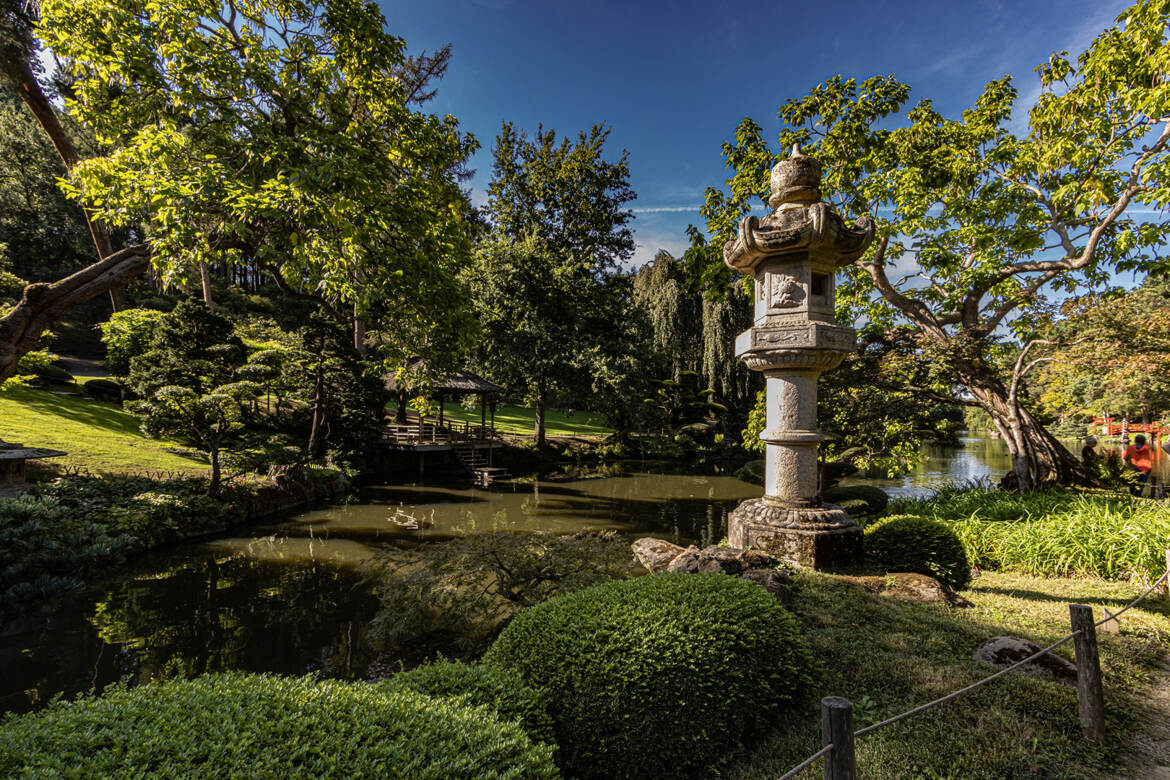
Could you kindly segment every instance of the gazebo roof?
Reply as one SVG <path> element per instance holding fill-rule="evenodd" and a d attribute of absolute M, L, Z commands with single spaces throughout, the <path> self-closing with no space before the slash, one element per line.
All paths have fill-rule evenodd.
<path fill-rule="evenodd" d="M 63 456 L 68 453 L 45 448 L 25 447 L 20 444 L 0 441 L 0 461 L 17 460 L 27 460 Z"/>
<path fill-rule="evenodd" d="M 470 372 L 459 371 L 441 378 L 434 385 L 435 389 L 449 392 L 462 393 L 480 393 L 488 395 L 505 393 L 504 387 Z M 398 390 L 395 374 L 388 374 L 385 378 L 385 388 L 393 392 Z"/>

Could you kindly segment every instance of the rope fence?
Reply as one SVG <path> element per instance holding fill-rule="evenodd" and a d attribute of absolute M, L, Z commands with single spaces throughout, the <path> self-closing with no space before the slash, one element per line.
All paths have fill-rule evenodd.
<path fill-rule="evenodd" d="M 1072 632 L 1027 657 L 968 686 L 879 722 L 854 731 L 852 727 L 852 702 L 841 697 L 827 697 L 822 700 L 822 748 L 778 779 L 790 780 L 820 759 L 825 759 L 824 780 L 856 780 L 854 739 L 909 718 L 958 698 L 992 682 L 1070 641 L 1075 639 L 1079 712 L 1083 733 L 1087 739 L 1099 741 L 1104 737 L 1104 701 L 1095 629 L 1109 622 L 1116 623 L 1118 617 L 1144 600 L 1160 586 L 1164 586 L 1164 592 L 1170 598 L 1170 548 L 1166 551 L 1167 571 L 1144 592 L 1116 613 L 1103 608 L 1106 616 L 1094 623 L 1091 606 L 1069 604 Z"/>

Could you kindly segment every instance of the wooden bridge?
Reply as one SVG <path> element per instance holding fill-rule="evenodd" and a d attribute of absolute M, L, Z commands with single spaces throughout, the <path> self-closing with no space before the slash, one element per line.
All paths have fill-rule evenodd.
<path fill-rule="evenodd" d="M 1144 423 L 1131 422 L 1123 418 L 1105 417 L 1093 417 L 1093 435 L 1101 434 L 1110 436 L 1141 433 L 1147 434 L 1151 439 L 1154 446 L 1158 446 L 1164 437 L 1170 437 L 1170 427 L 1163 421 Z"/>

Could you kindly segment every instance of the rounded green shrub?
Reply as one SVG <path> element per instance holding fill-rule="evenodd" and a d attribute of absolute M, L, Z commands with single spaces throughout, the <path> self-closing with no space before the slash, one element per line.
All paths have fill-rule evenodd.
<path fill-rule="evenodd" d="M 496 712 L 502 720 L 518 722 L 533 741 L 556 745 L 552 724 L 542 692 L 529 686 L 515 670 L 500 667 L 440 660 L 398 674 L 381 683 L 387 691 L 408 690 L 430 696 L 456 698 L 464 703 L 475 706 L 485 706 Z"/>
<path fill-rule="evenodd" d="M 534 744 L 516 724 L 500 721 L 486 709 L 403 690 L 387 692 L 372 684 L 237 673 L 226 673 L 128 688 L 117 687 L 98 697 L 52 704 L 43 711 L 10 719 L 0 724 L 0 777 L 33 776 L 186 778 L 247 777 L 501 778 L 558 777 L 549 746 Z"/>
<path fill-rule="evenodd" d="M 118 402 L 122 401 L 123 395 L 122 385 L 115 381 L 104 379 L 92 379 L 84 384 L 84 390 L 86 394 L 97 399 Z"/>
<path fill-rule="evenodd" d="M 586 778 L 648 778 L 705 776 L 739 747 L 771 725 L 782 707 L 810 684 L 810 654 L 793 617 L 762 589 L 750 582 L 720 574 L 677 573 L 610 582 L 563 596 L 521 612 L 505 629 L 484 657 L 484 663 L 515 670 L 531 685 L 543 688 L 554 724 L 560 765 L 567 776 Z"/>
<path fill-rule="evenodd" d="M 885 510 L 889 502 L 889 495 L 883 490 L 875 486 L 867 485 L 853 485 L 849 486 L 835 486 L 824 491 L 823 496 L 825 501 L 842 506 L 852 515 L 874 515 L 879 514 Z"/>
<path fill-rule="evenodd" d="M 44 383 L 51 384 L 69 385 L 75 383 L 75 378 L 66 370 L 58 366 L 50 364 L 38 365 L 31 368 L 30 372 Z"/>
<path fill-rule="evenodd" d="M 882 519 L 866 528 L 864 534 L 865 552 L 886 566 L 888 570 L 919 573 L 936 578 L 944 585 L 954 590 L 960 590 L 968 584 L 970 577 L 970 565 L 962 542 L 950 526 L 937 520 L 910 515 L 894 515 Z"/>

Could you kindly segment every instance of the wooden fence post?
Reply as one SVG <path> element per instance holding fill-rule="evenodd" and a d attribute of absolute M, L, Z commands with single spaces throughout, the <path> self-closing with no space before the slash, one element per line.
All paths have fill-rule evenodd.
<path fill-rule="evenodd" d="M 832 750 L 824 756 L 824 780 L 855 780 L 856 776 L 853 729 L 853 705 L 848 699 L 837 697 L 824 697 L 822 701 L 822 747 L 832 745 Z"/>
<path fill-rule="evenodd" d="M 1069 604 L 1071 628 L 1076 634 L 1074 641 L 1076 656 L 1079 714 L 1084 736 L 1089 740 L 1101 741 L 1105 735 L 1104 700 L 1096 635 L 1091 607 L 1085 605 Z"/>
<path fill-rule="evenodd" d="M 1162 585 L 1162 595 L 1166 598 L 1170 599 L 1170 576 L 1167 576 Z M 1170 548 L 1165 550 L 1165 557 L 1167 569 L 1167 572 L 1170 572 Z"/>

